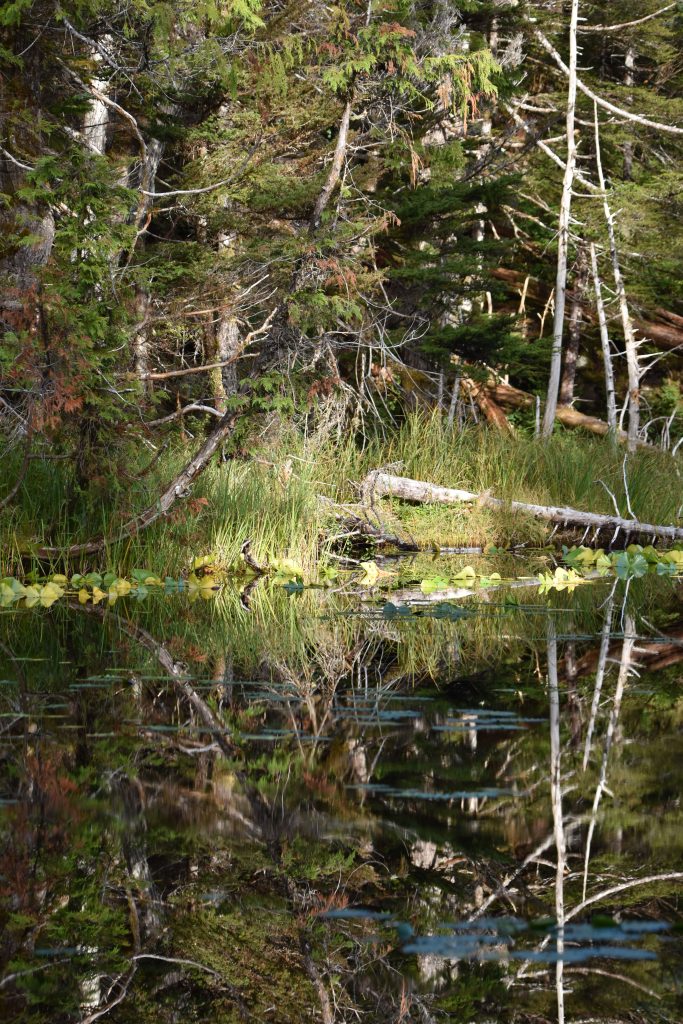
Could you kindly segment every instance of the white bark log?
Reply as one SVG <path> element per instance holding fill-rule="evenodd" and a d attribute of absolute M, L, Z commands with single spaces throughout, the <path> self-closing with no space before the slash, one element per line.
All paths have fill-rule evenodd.
<path fill-rule="evenodd" d="M 408 478 L 396 476 L 373 470 L 364 480 L 362 490 L 364 501 L 370 504 L 373 499 L 386 495 L 397 497 L 403 500 L 425 503 L 457 504 L 471 502 L 490 508 L 517 511 L 551 522 L 562 523 L 569 526 L 590 527 L 597 529 L 620 530 L 627 534 L 652 536 L 671 541 L 683 540 L 683 528 L 672 526 L 648 524 L 635 519 L 626 519 L 620 516 L 599 514 L 562 506 L 546 506 L 516 501 L 505 501 L 485 493 L 479 494 L 459 489 L 448 488 Z"/>

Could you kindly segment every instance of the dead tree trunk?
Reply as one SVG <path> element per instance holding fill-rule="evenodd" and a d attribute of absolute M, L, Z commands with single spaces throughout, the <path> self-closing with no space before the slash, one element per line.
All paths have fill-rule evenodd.
<path fill-rule="evenodd" d="M 625 343 L 628 377 L 628 446 L 630 451 L 635 450 L 638 441 L 640 409 L 640 384 L 641 376 L 637 353 L 638 347 L 628 305 L 623 277 L 621 270 L 616 242 L 615 221 L 608 200 L 601 158 L 597 104 L 594 104 L 594 121 L 596 162 L 600 187 L 602 193 L 604 213 L 608 234 L 615 288 L 619 304 Z"/>
<path fill-rule="evenodd" d="M 549 438 L 553 431 L 560 384 L 567 275 L 571 205 L 576 166 L 575 113 L 577 86 L 577 36 L 579 0 L 572 0 L 569 40 L 570 54 L 566 117 L 566 130 L 567 152 L 560 207 L 558 230 L 558 244 L 553 341 L 550 372 L 542 433 L 543 438 Z"/>
<path fill-rule="evenodd" d="M 626 50 L 625 59 L 624 82 L 625 86 L 633 88 L 635 80 L 635 72 L 636 54 L 635 47 L 630 43 Z M 624 145 L 624 157 L 623 172 L 625 180 L 631 180 L 633 171 L 633 143 L 628 139 Z M 631 104 L 633 101 L 633 94 L 627 95 L 627 103 Z"/>
<path fill-rule="evenodd" d="M 584 247 L 580 247 L 577 257 L 576 270 L 568 329 L 568 340 L 565 352 L 564 365 L 559 394 L 559 404 L 568 406 L 572 404 L 574 397 L 574 386 L 580 345 L 583 316 L 583 306 L 588 277 L 588 269 Z"/>
<path fill-rule="evenodd" d="M 213 391 L 217 409 L 224 412 L 226 408 L 226 399 L 237 392 L 237 358 L 241 350 L 241 341 L 238 320 L 228 312 L 221 314 L 216 333 L 216 360 L 224 365 L 212 371 Z"/>
<path fill-rule="evenodd" d="M 137 319 L 136 331 L 133 340 L 132 346 L 135 371 L 143 391 L 148 392 L 151 388 L 149 381 L 149 374 L 151 370 L 150 339 L 148 324 L 148 316 L 151 299 L 147 288 L 140 287 L 136 291 L 135 299 Z M 163 152 L 164 144 L 153 138 L 145 149 L 140 170 L 140 188 L 150 192 L 154 191 L 154 183 Z M 143 238 L 152 216 L 153 198 L 141 193 L 134 219 L 137 232 L 136 241 Z"/>
<path fill-rule="evenodd" d="M 462 490 L 443 487 L 426 482 L 387 474 L 378 470 L 370 473 L 364 480 L 362 490 L 364 501 L 370 505 L 374 498 L 386 495 L 412 502 L 454 504 L 472 502 L 490 508 L 517 511 L 542 519 L 574 527 L 591 528 L 595 530 L 604 529 L 634 535 L 646 535 L 672 541 L 683 540 L 683 528 L 671 526 L 649 524 L 615 515 L 606 515 L 579 510 L 570 507 L 546 506 L 516 501 L 505 501 L 485 493 L 479 494 Z"/>
<path fill-rule="evenodd" d="M 610 342 L 604 305 L 602 297 L 602 289 L 595 246 L 591 241 L 590 249 L 591 266 L 601 343 L 604 368 L 607 412 L 607 421 L 610 432 L 616 439 L 617 431 L 617 421 L 615 387 Z"/>

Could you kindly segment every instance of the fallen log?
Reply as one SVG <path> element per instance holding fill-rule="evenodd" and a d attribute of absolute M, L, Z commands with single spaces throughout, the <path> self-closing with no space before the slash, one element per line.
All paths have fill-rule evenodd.
<path fill-rule="evenodd" d="M 606 515 L 560 506 L 545 506 L 517 501 L 507 501 L 494 497 L 487 493 L 479 494 L 459 489 L 448 488 L 404 477 L 394 476 L 377 470 L 368 474 L 362 485 L 363 500 L 370 505 L 375 498 L 386 496 L 396 497 L 406 501 L 421 503 L 461 504 L 474 502 L 484 507 L 495 509 L 516 511 L 547 521 L 586 529 L 614 531 L 615 537 L 620 532 L 663 539 L 671 542 L 683 540 L 683 527 L 649 524 L 615 515 Z"/>
<path fill-rule="evenodd" d="M 502 382 L 491 382 L 484 387 L 484 393 L 501 409 L 531 408 L 536 402 L 535 396 L 529 394 Z M 556 412 L 556 420 L 569 428 L 581 428 L 601 436 L 609 435 L 609 426 L 607 422 L 599 418 L 582 413 L 570 406 L 558 404 Z M 627 441 L 627 433 L 620 429 L 617 433 L 617 440 L 622 441 Z M 474 395 L 476 402 L 479 399 Z"/>
<path fill-rule="evenodd" d="M 462 378 L 461 387 L 479 407 L 487 421 L 504 433 L 514 434 L 514 430 L 503 410 L 490 393 L 487 387 L 468 378 Z"/>
<path fill-rule="evenodd" d="M 671 311 L 659 307 L 652 311 L 652 318 L 642 318 L 634 321 L 634 326 L 643 336 L 648 341 L 658 348 L 668 350 L 679 349 L 683 344 L 683 317 Z M 512 291 L 519 295 L 523 289 L 525 297 L 540 304 L 547 302 L 550 292 L 549 286 L 533 277 L 527 283 L 527 274 L 508 268 L 500 267 L 492 270 L 492 276 L 501 281 Z M 584 300 L 584 318 L 595 321 L 595 314 Z M 574 298 L 574 290 L 567 289 L 567 299 Z"/>

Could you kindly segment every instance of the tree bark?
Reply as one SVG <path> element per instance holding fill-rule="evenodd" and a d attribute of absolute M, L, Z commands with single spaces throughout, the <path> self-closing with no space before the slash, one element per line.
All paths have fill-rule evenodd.
<path fill-rule="evenodd" d="M 672 542 L 683 539 L 683 528 L 672 526 L 650 524 L 614 515 L 606 515 L 579 510 L 570 507 L 546 506 L 516 501 L 506 501 L 492 496 L 487 493 L 479 494 L 458 489 L 448 488 L 408 478 L 395 476 L 373 470 L 363 481 L 362 491 L 365 502 L 370 503 L 373 498 L 387 495 L 414 502 L 427 503 L 458 504 L 472 502 L 488 508 L 517 511 L 548 521 L 567 525 L 597 529 L 622 530 L 625 534 L 644 535 L 665 539 Z"/>
<path fill-rule="evenodd" d="M 550 437 L 553 431 L 559 394 L 566 295 L 567 267 L 571 205 L 576 163 L 575 115 L 577 84 L 577 35 L 579 0 L 572 0 L 569 40 L 570 54 L 566 117 L 566 130 L 567 152 L 560 207 L 558 230 L 558 244 L 553 341 L 550 373 L 542 432 L 544 438 Z"/>
<path fill-rule="evenodd" d="M 565 352 L 564 365 L 559 394 L 559 404 L 564 405 L 571 405 L 574 399 L 574 388 L 581 334 L 583 308 L 588 275 L 584 246 L 578 250 L 574 288 L 572 292 L 571 307 L 568 329 L 568 340 Z"/>
<path fill-rule="evenodd" d="M 613 433 L 616 439 L 617 431 L 617 420 L 615 386 L 610 343 L 605 310 L 602 295 L 602 289 L 595 246 L 591 241 L 590 248 L 591 266 L 596 303 L 596 307 L 600 332 L 602 354 L 604 367 L 607 411 L 607 422 L 609 430 Z"/>
<path fill-rule="evenodd" d="M 615 222 L 608 200 L 601 158 L 597 104 L 594 104 L 594 120 L 596 163 L 603 200 L 603 208 L 608 233 L 615 288 L 619 304 L 625 344 L 628 378 L 628 449 L 634 451 L 638 442 L 640 410 L 640 385 L 641 377 L 637 353 L 638 347 L 628 305 L 623 277 L 620 266 L 616 241 Z"/>
<path fill-rule="evenodd" d="M 216 402 L 216 408 L 224 412 L 226 408 L 226 399 L 237 392 L 237 359 L 242 349 L 238 321 L 234 316 L 225 313 L 221 315 L 216 333 L 216 351 L 217 361 L 223 364 L 212 372 L 214 397 Z"/>

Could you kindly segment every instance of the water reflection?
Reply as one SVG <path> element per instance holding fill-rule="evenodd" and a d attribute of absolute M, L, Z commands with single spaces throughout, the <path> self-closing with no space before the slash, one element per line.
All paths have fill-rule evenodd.
<path fill-rule="evenodd" d="M 641 580 L 629 590 L 602 584 L 534 606 L 519 602 L 520 588 L 483 607 L 469 591 L 436 615 L 413 613 L 408 587 L 380 615 L 357 595 L 253 591 L 247 610 L 237 594 L 189 607 L 182 598 L 107 610 L 80 605 L 0 617 L 0 801 L 1 1012 L 7 1021 L 282 1021 L 527 1021 L 675 1021 L 682 954 L 680 904 L 680 821 L 683 630 L 678 597 L 669 580 Z"/>

